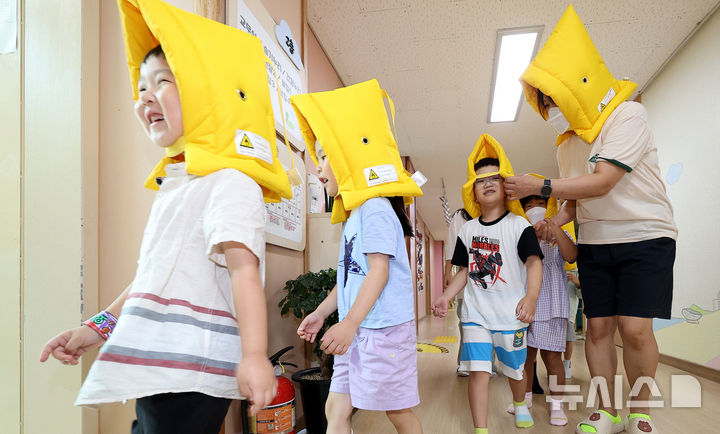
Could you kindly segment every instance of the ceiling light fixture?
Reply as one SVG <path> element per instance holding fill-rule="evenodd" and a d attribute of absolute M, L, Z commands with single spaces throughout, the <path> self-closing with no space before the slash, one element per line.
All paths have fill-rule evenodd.
<path fill-rule="evenodd" d="M 497 31 L 494 65 L 488 119 L 488 123 L 513 122 L 518 118 L 522 94 L 522 89 L 519 78 L 537 52 L 544 26 L 503 29 Z"/>

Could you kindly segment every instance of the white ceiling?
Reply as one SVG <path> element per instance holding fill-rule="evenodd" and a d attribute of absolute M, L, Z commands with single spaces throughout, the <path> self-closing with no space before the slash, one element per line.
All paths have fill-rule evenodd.
<path fill-rule="evenodd" d="M 345 85 L 376 78 L 395 101 L 400 153 L 411 157 L 416 169 L 421 170 L 429 180 L 423 188 L 424 196 L 418 199 L 418 211 L 436 239 L 445 239 L 447 231 L 440 201 L 442 176 L 445 181 L 450 209 L 462 207 L 460 189 L 466 178 L 466 159 L 481 133 L 490 133 L 503 145 L 516 173 L 534 172 L 557 177 L 553 130 L 524 101 L 517 122 L 491 125 L 486 122 L 492 75 L 497 29 L 543 25 L 542 46 L 569 3 L 561 0 L 308 0 L 308 21 Z M 637 0 L 621 1 L 576 0 L 573 5 L 609 68 L 618 79 L 628 77 L 642 89 L 682 42 L 707 15 L 717 7 L 719 0 Z"/>

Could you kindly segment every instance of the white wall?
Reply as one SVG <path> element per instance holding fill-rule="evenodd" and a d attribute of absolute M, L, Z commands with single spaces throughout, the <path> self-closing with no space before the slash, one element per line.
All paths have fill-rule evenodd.
<path fill-rule="evenodd" d="M 0 344 L 4 350 L 4 356 L 0 366 L 0 432 L 10 434 L 20 433 L 21 407 L 20 403 L 21 379 L 21 333 L 20 329 L 21 311 L 21 269 L 20 264 L 21 240 L 21 185 L 20 180 L 22 156 L 21 131 L 21 103 L 22 79 L 21 56 L 19 51 L 14 53 L 0 54 L 0 129 L 3 133 L 3 140 L 0 140 L 0 195 L 2 202 L 0 209 L 0 296 L 3 303 L 0 318 Z M 22 48 L 22 34 L 18 42 Z"/>
<path fill-rule="evenodd" d="M 643 94 L 642 101 L 647 110 L 658 150 L 660 166 L 675 213 L 675 219 L 679 229 L 674 282 L 673 318 L 683 318 L 683 309 L 688 309 L 694 304 L 705 310 L 716 310 L 705 314 L 697 321 L 683 321 L 657 330 L 656 335 L 661 353 L 720 370 L 720 268 L 717 257 L 720 250 L 720 236 L 717 223 L 720 216 L 720 93 L 720 12 L 716 12 L 675 56 Z M 682 163 L 682 172 L 675 183 L 667 178 L 671 167 Z M 663 321 L 655 321 L 656 326 Z"/>
<path fill-rule="evenodd" d="M 83 367 L 66 367 L 54 360 L 42 365 L 38 360 L 40 350 L 49 338 L 60 331 L 78 325 L 82 317 L 84 283 L 93 288 L 97 271 L 92 260 L 88 262 L 88 282 L 83 275 L 83 251 L 93 256 L 97 241 L 96 218 L 93 209 L 96 201 L 97 143 L 97 42 L 99 35 L 99 4 L 92 2 L 67 0 L 62 2 L 21 2 L 23 20 L 21 52 L 23 81 L 3 83 L 15 96 L 20 91 L 22 102 L 14 102 L 20 114 L 20 182 L 20 241 L 21 255 L 13 261 L 21 273 L 20 284 L 12 288 L 20 297 L 20 333 L 18 337 L 21 370 L 18 377 L 20 385 L 16 400 L 20 407 L 20 420 L 13 420 L 4 432 L 38 433 L 49 432 L 97 432 L 97 413 L 71 405 L 82 381 Z M 96 296 L 84 297 L 89 304 L 96 304 Z M 2 301 L 10 303 L 16 296 Z M 12 358 L 18 353 L 11 350 Z"/>
<path fill-rule="evenodd" d="M 683 169 L 678 182 L 666 185 L 675 213 L 675 218 L 679 228 L 678 248 L 675 270 L 675 288 L 673 308 L 673 317 L 681 317 L 680 310 L 694 303 L 703 306 L 711 307 L 720 289 L 720 268 L 717 257 L 720 247 L 720 236 L 717 223 L 720 214 L 720 106 L 720 13 L 715 13 L 670 62 L 642 96 L 642 101 L 648 112 L 658 151 L 661 170 L 665 179 L 672 164 L 682 163 Z"/>

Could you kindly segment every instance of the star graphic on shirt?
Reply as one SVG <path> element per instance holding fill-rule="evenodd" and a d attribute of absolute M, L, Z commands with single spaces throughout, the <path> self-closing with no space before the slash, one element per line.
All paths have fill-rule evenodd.
<path fill-rule="evenodd" d="M 356 234 L 348 241 L 346 236 L 344 239 L 344 255 L 343 264 L 345 269 L 344 282 L 344 287 L 347 283 L 348 273 L 362 274 L 362 271 L 359 265 L 352 257 L 352 252 L 353 246 L 357 236 Z"/>

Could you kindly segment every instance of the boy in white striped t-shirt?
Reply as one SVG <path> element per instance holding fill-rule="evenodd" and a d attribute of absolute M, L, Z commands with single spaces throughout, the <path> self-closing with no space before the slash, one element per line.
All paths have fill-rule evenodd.
<path fill-rule="evenodd" d="M 276 393 L 276 380 L 267 355 L 267 313 L 263 287 L 265 246 L 265 199 L 291 195 L 289 181 L 274 152 L 259 153 L 275 136 L 261 42 L 251 35 L 176 9 L 157 0 L 129 0 L 120 3 L 131 75 L 136 91 L 135 113 L 152 143 L 165 149 L 166 154 L 145 185 L 158 190 L 144 234 L 135 279 L 112 304 L 81 326 L 64 332 L 49 341 L 42 351 L 41 362 L 51 355 L 66 364 L 76 365 L 81 354 L 102 346 L 76 401 L 76 405 L 94 405 L 136 398 L 137 421 L 133 425 L 133 434 L 164 433 L 218 433 L 232 399 L 248 399 L 253 414 L 270 402 Z M 188 54 L 183 28 L 193 28 L 225 48 Z M 227 70 L 237 83 L 220 83 L 223 79 L 201 73 L 208 70 Z M 242 63 L 228 59 L 225 53 L 234 50 L 245 54 Z M 255 159 L 244 153 L 245 140 L 258 152 Z M 201 92 L 215 85 L 219 92 Z M 148 43 L 161 44 L 147 52 Z M 270 160 L 261 166 L 256 159 Z"/>

